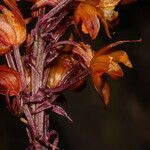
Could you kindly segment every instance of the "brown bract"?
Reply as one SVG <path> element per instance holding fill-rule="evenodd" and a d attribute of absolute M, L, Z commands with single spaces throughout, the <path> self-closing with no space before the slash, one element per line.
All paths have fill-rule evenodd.
<path fill-rule="evenodd" d="M 21 83 L 20 77 L 18 72 L 8 67 L 4 66 L 0 66 L 0 94 L 6 95 L 7 94 L 11 95 L 9 96 L 19 95 L 19 92 L 20 94 L 22 88 Z"/>
<path fill-rule="evenodd" d="M 82 65 L 83 68 L 89 68 L 90 66 L 91 59 L 92 59 L 94 55 L 94 51 L 92 50 L 91 46 L 82 42 L 80 42 L 78 46 L 73 48 L 72 52 L 78 56 L 80 60 L 79 60 L 81 65 Z"/>
<path fill-rule="evenodd" d="M 111 38 L 111 35 L 109 29 L 109 25 L 113 20 L 117 19 L 118 15 L 118 12 L 113 9 L 115 9 L 115 5 L 116 7 L 120 1 L 121 0 L 85 0 L 80 2 L 75 11 L 74 16 L 75 21 L 78 25 L 81 21 L 82 23 L 82 29 L 83 33 L 88 34 L 90 34 L 91 38 L 94 39 L 96 38 L 99 32 L 100 28 L 100 23 L 102 23 L 104 27 L 106 33 L 109 38 Z"/>
<path fill-rule="evenodd" d="M 22 44 L 25 40 L 26 38 L 26 27 L 23 19 L 19 10 L 16 5 L 15 1 L 4 0 L 5 4 L 9 7 L 10 10 L 9 10 L 5 7 L 1 5 L 0 4 L 0 9 L 2 13 L 0 15 L 0 55 L 2 55 L 6 53 L 11 50 L 12 47 L 15 46 Z"/>
<path fill-rule="evenodd" d="M 119 64 L 121 63 L 130 68 L 132 68 L 132 65 L 130 61 L 126 52 L 122 50 L 118 50 L 116 51 L 113 49 L 112 48 L 119 44 L 123 43 L 123 41 L 118 41 L 120 42 L 113 43 L 99 50 L 95 55 L 91 61 L 91 65 L 90 67 L 91 69 L 92 79 L 96 89 L 102 98 L 103 102 L 106 108 L 109 105 L 110 101 L 110 89 L 109 84 L 106 78 L 106 74 L 110 76 L 113 79 L 118 79 L 123 76 L 123 72 Z"/>

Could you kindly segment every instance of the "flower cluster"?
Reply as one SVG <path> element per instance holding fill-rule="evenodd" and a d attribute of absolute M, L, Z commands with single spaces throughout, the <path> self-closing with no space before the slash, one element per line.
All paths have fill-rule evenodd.
<path fill-rule="evenodd" d="M 21 121 L 25 123 L 27 127 L 27 132 L 30 144 L 27 150 L 37 150 L 58 149 L 58 134 L 55 130 L 51 130 L 49 122 L 49 111 L 52 111 L 67 118 L 72 121 L 63 108 L 56 103 L 57 98 L 66 90 L 76 90 L 81 88 L 85 83 L 87 76 L 90 76 L 97 91 L 101 98 L 105 108 L 107 108 L 110 103 L 110 87 L 107 78 L 107 74 L 113 79 L 117 79 L 123 76 L 123 71 L 120 66 L 120 62 L 131 69 L 132 65 L 126 52 L 122 50 L 115 50 L 115 47 L 121 44 L 129 42 L 139 42 L 142 40 L 124 40 L 109 44 L 97 51 L 94 50 L 91 45 L 87 44 L 85 40 L 77 41 L 76 37 L 82 34 L 89 34 L 91 39 L 94 40 L 99 33 L 101 25 L 102 24 L 108 38 L 112 38 L 111 32 L 111 28 L 114 22 L 118 17 L 118 13 L 114 8 L 119 5 L 131 3 L 135 0 L 62 0 L 31 0 L 21 1 L 18 3 L 31 3 L 32 5 L 29 18 L 24 18 L 20 11 L 17 0 L 3 0 L 0 6 L 0 55 L 6 57 L 6 64 L 0 66 L 0 94 L 6 95 L 6 104 L 12 114 L 18 117 Z M 72 29 L 69 38 L 64 37 L 68 28 Z M 12 97 L 12 101 L 8 98 Z"/>

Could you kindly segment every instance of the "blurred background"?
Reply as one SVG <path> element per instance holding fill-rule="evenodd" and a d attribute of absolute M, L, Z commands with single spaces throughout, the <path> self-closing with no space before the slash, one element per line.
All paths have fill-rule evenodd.
<path fill-rule="evenodd" d="M 124 67 L 125 74 L 124 78 L 114 81 L 110 80 L 111 88 L 111 107 L 106 112 L 103 108 L 102 102 L 91 83 L 90 79 L 85 89 L 81 92 L 74 93 L 68 92 L 64 93 L 67 102 L 64 107 L 74 121 L 73 123 L 62 117 L 52 114 L 51 123 L 51 127 L 59 132 L 60 138 L 60 145 L 59 143 L 60 150 L 150 150 L 150 96 L 149 98 L 150 90 L 150 19 L 150 5 L 149 0 L 144 0 L 132 5 L 119 7 L 118 9 L 120 13 L 120 22 L 114 31 L 116 32 L 113 37 L 113 41 L 124 39 L 136 39 L 143 38 L 143 43 L 126 44 L 120 47 L 128 52 L 129 56 L 133 63 L 134 69 L 129 70 Z M 6 108 L 3 95 L 0 98 L 0 150 L 24 150 L 28 143 L 25 127 L 19 120 L 11 116 Z M 107 43 L 112 42 L 112 40 L 107 39 L 102 30 L 98 38 L 92 44 L 96 44 L 95 49 L 102 47 Z"/>

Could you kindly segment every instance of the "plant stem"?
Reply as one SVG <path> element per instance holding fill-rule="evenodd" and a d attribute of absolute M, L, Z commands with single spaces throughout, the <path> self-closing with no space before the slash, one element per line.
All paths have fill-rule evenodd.
<path fill-rule="evenodd" d="M 7 63 L 9 67 L 14 69 L 15 71 L 16 69 L 16 67 L 14 61 L 12 57 L 11 52 L 6 54 L 5 55 L 5 56 Z"/>
<path fill-rule="evenodd" d="M 36 72 L 32 68 L 32 95 L 36 94 L 40 88 L 42 88 L 43 83 L 42 78 L 43 80 L 44 64 L 44 63 L 46 55 L 44 52 L 43 45 L 43 41 L 38 34 L 35 37 L 35 39 L 33 49 L 33 53 L 32 53 L 35 60 L 33 60 L 33 64 L 35 65 Z M 36 129 L 36 136 L 39 138 L 43 138 L 48 132 L 48 125 L 47 121 L 50 121 L 46 119 L 44 119 L 48 117 L 45 113 L 44 111 L 43 111 L 33 116 Z M 38 104 L 33 104 L 32 107 L 33 110 L 37 110 L 35 109 L 40 105 Z M 44 146 L 43 146 L 38 150 L 48 150 L 48 148 Z"/>
<path fill-rule="evenodd" d="M 23 66 L 21 59 L 20 52 L 19 51 L 19 47 L 17 46 L 15 46 L 13 47 L 14 51 L 14 55 L 16 63 L 17 69 L 20 74 L 21 79 L 22 83 L 22 86 L 24 93 L 27 93 L 27 89 L 25 76 Z"/>

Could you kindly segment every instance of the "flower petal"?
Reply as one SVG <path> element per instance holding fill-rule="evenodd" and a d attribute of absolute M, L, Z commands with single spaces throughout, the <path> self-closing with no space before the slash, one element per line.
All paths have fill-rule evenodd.
<path fill-rule="evenodd" d="M 99 3 L 100 7 L 108 8 L 109 7 L 113 7 L 117 5 L 120 1 L 121 0 L 100 0 Z"/>
<path fill-rule="evenodd" d="M 8 52 L 9 51 L 11 46 L 15 43 L 16 43 L 16 35 L 12 27 L 6 22 L 5 18 L 1 15 L 0 16 L 0 55 L 2 55 Z"/>
<path fill-rule="evenodd" d="M 113 61 L 111 61 L 111 63 L 109 65 L 109 70 L 107 72 L 110 77 L 114 79 L 118 79 L 123 76 L 123 72 L 121 68 L 118 63 L 117 63 Z"/>
<path fill-rule="evenodd" d="M 97 59 L 92 60 L 91 65 L 91 71 L 94 72 L 98 72 L 102 74 L 106 73 L 107 74 L 114 79 L 117 79 L 123 76 L 123 72 L 121 68 L 118 63 L 113 61 L 113 57 L 111 57 L 108 55 L 102 55 L 96 58 Z"/>
<path fill-rule="evenodd" d="M 113 61 L 121 63 L 130 68 L 132 68 L 133 67 L 131 62 L 126 52 L 121 50 L 117 51 L 116 51 L 109 54 L 109 57 L 110 55 L 113 59 Z"/>
<path fill-rule="evenodd" d="M 107 108 L 110 102 L 110 88 L 108 82 L 104 77 L 105 76 L 103 76 L 99 73 L 92 73 L 92 80 L 95 87 L 100 96 L 101 96 L 102 100 L 103 103 L 105 108 Z"/>
<path fill-rule="evenodd" d="M 59 86 L 61 82 L 65 77 L 69 71 L 70 70 L 71 70 L 74 64 L 74 58 L 73 60 L 72 55 L 62 54 L 56 61 L 54 65 L 50 68 L 49 76 L 47 86 L 50 88 L 55 88 Z"/>
<path fill-rule="evenodd" d="M 97 16 L 97 12 L 96 8 L 88 4 L 84 3 L 80 3 L 75 11 L 75 20 L 77 24 L 81 21 L 82 21 L 82 30 L 85 34 L 89 33 L 92 39 L 95 39 L 97 36 L 99 32 L 100 28 L 100 24 L 99 20 Z"/>
<path fill-rule="evenodd" d="M 18 72 L 8 67 L 4 66 L 0 66 L 0 94 L 3 94 L 4 95 L 9 91 L 10 96 L 17 95 L 20 93 L 21 89 L 22 89 L 20 76 Z"/>
<path fill-rule="evenodd" d="M 25 41 L 26 37 L 26 26 L 21 14 L 19 10 L 16 5 L 8 0 L 4 0 L 4 1 L 6 4 L 10 9 L 9 11 L 7 8 L 3 7 L 2 12 L 4 17 L 8 23 L 14 30 L 16 34 L 17 41 L 17 45 L 18 43 L 19 45 L 23 43 Z"/>
<path fill-rule="evenodd" d="M 112 51 L 112 48 L 125 43 L 129 43 L 142 42 L 142 39 L 138 39 L 140 40 L 123 40 L 119 41 L 109 44 L 97 51 L 97 52 L 94 57 L 96 57 L 106 53 L 107 52 L 108 53 L 111 49 Z"/>
<path fill-rule="evenodd" d="M 105 78 L 102 90 L 102 98 L 105 108 L 106 109 L 107 109 L 109 104 L 110 104 L 110 87 L 108 82 Z"/>
<path fill-rule="evenodd" d="M 9 46 L 10 45 L 14 45 L 12 44 L 16 43 L 16 35 L 12 27 L 8 24 L 3 16 L 0 16 L 0 24 L 1 38 L 1 42 L 5 43 L 4 44 Z M 3 36 L 2 34 L 3 32 Z"/>
<path fill-rule="evenodd" d="M 112 58 L 106 55 L 101 55 L 103 56 L 100 56 L 96 58 L 92 59 L 90 69 L 91 67 L 92 72 L 101 72 L 102 74 L 107 72 L 109 70 L 109 66 L 112 60 Z"/>
<path fill-rule="evenodd" d="M 103 25 L 105 31 L 107 36 L 109 36 L 107 37 L 111 39 L 112 38 L 109 30 L 109 25 L 105 17 L 104 13 L 101 9 L 97 9 L 97 13 L 100 20 Z"/>
<path fill-rule="evenodd" d="M 95 88 L 100 95 L 101 97 L 102 95 L 102 91 L 101 91 L 103 83 L 103 79 L 101 75 L 99 74 L 101 73 L 92 73 L 91 77 L 92 75 L 92 80 L 95 87 Z"/>

